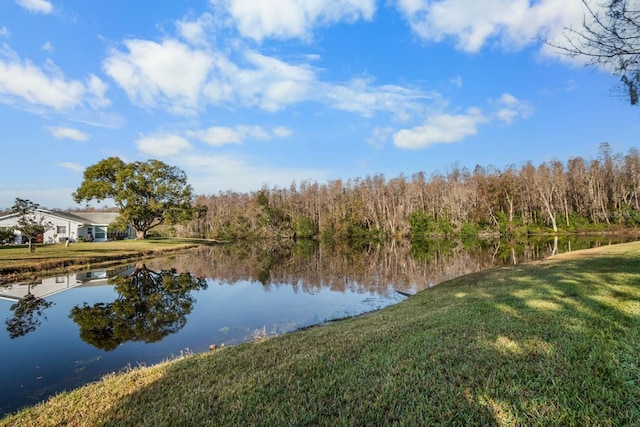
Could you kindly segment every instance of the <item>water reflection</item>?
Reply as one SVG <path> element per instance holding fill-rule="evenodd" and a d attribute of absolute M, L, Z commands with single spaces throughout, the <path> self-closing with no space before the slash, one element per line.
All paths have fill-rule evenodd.
<path fill-rule="evenodd" d="M 566 237 L 543 237 L 523 240 L 483 239 L 443 239 L 414 242 L 404 241 L 362 245 L 359 251 L 343 245 L 320 245 L 312 241 L 253 242 L 249 244 L 238 244 L 214 246 L 189 255 L 172 257 L 172 265 L 179 270 L 186 270 L 199 277 L 205 277 L 230 284 L 242 281 L 260 282 L 267 292 L 271 287 L 292 287 L 296 292 L 315 293 L 324 288 L 339 292 L 348 291 L 362 293 L 366 292 L 385 295 L 390 287 L 400 291 L 413 293 L 453 278 L 499 265 L 524 263 L 547 257 L 557 253 L 635 240 L 635 237 L 587 236 L 570 236 Z M 165 260 L 158 260 L 147 263 L 155 268 L 161 268 Z"/>
<path fill-rule="evenodd" d="M 121 275 L 110 278 L 108 283 L 113 284 L 118 295 L 115 301 L 108 303 L 83 304 L 72 308 L 69 317 L 80 327 L 80 336 L 82 340 L 102 350 L 109 351 L 128 341 L 142 341 L 148 343 L 159 341 L 166 336 L 178 332 L 186 323 L 186 317 L 192 310 L 195 300 L 191 293 L 192 291 L 206 289 L 208 283 L 202 278 L 196 278 L 190 273 L 177 273 L 175 269 L 154 271 L 141 264 L 128 276 Z"/>
<path fill-rule="evenodd" d="M 35 331 L 36 327 L 40 325 L 43 319 L 47 319 L 44 315 L 44 310 L 54 305 L 51 301 L 47 301 L 43 298 L 36 296 L 31 293 L 31 286 L 27 284 L 27 294 L 11 305 L 10 309 L 15 315 L 5 321 L 5 322 L 10 339 L 14 339 L 25 335 L 31 332 Z"/>
<path fill-rule="evenodd" d="M 46 298 L 58 293 L 81 285 L 107 283 L 107 278 L 122 272 L 126 269 L 122 267 L 117 269 L 80 272 L 41 279 L 37 281 L 22 282 L 0 286 L 0 299 L 4 299 L 12 301 L 17 301 L 30 295 L 40 298 Z"/>

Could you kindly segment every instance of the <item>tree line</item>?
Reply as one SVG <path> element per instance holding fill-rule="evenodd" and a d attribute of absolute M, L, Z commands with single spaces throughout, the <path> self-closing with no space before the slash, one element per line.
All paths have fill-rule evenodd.
<path fill-rule="evenodd" d="M 510 235 L 564 232 L 598 231 L 616 228 L 636 228 L 640 223 L 640 151 L 632 147 L 626 154 L 615 154 L 608 143 L 601 143 L 597 158 L 589 160 L 576 156 L 563 163 L 557 160 L 544 162 L 536 166 L 531 163 L 503 168 L 477 166 L 472 170 L 453 165 L 446 173 L 435 173 L 428 177 L 424 172 L 388 179 L 382 174 L 347 180 L 333 180 L 323 184 L 313 181 L 293 182 L 289 188 L 263 188 L 256 192 L 242 193 L 230 191 L 198 196 L 194 199 L 195 215 L 186 225 L 174 225 L 169 231 L 176 234 L 227 240 L 255 238 L 274 238 L 369 239 L 424 238 L 435 235 L 462 235 L 495 234 Z"/>

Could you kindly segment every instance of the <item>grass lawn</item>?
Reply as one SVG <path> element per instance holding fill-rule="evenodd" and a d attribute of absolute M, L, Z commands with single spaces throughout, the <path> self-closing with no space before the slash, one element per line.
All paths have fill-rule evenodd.
<path fill-rule="evenodd" d="M 70 269 L 86 268 L 108 262 L 141 257 L 164 252 L 184 249 L 211 242 L 194 239 L 176 239 L 125 240 L 105 242 L 82 242 L 72 243 L 67 247 L 63 244 L 38 244 L 34 252 L 29 253 L 26 245 L 10 245 L 0 246 L 0 283 L 29 276 L 35 274 L 39 275 L 57 273 Z"/>
<path fill-rule="evenodd" d="M 541 262 L 489 270 L 459 278 L 424 291 L 402 303 L 374 313 L 252 343 L 201 354 L 105 377 L 102 381 L 56 397 L 0 421 L 0 425 L 23 426 L 66 425 L 405 425 L 479 425 L 524 426 L 574 425 L 585 426 L 640 425 L 640 242 L 566 254 Z"/>

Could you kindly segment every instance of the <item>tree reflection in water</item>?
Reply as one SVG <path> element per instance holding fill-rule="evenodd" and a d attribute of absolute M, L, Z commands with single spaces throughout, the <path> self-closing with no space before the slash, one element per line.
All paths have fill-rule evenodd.
<path fill-rule="evenodd" d="M 69 317 L 79 325 L 81 339 L 98 348 L 108 351 L 115 349 L 119 344 L 129 341 L 143 341 L 149 343 L 158 341 L 165 337 L 178 331 L 186 324 L 186 316 L 191 312 L 195 300 L 191 295 L 192 291 L 206 289 L 207 284 L 204 278 L 197 278 L 189 273 L 178 273 L 174 270 L 152 271 L 143 264 L 137 266 L 131 276 L 116 276 L 108 280 L 114 286 L 120 297 L 110 303 L 97 303 L 92 306 L 85 303 L 82 307 L 76 306 L 71 310 Z"/>
<path fill-rule="evenodd" d="M 171 265 L 181 271 L 186 270 L 200 277 L 207 277 L 213 282 L 229 284 L 245 281 L 261 283 L 266 293 L 277 287 L 292 287 L 294 291 L 314 294 L 326 289 L 336 292 L 374 293 L 380 295 L 387 293 L 390 288 L 412 294 L 450 279 L 496 266 L 508 264 L 518 264 L 543 258 L 551 254 L 633 240 L 634 236 L 562 236 L 556 241 L 554 237 L 540 236 L 536 238 L 517 239 L 477 238 L 455 239 L 430 239 L 422 241 L 394 240 L 359 245 L 358 249 L 335 242 L 318 242 L 304 239 L 279 241 L 263 240 L 211 246 L 171 257 Z M 148 260 L 149 268 L 158 269 L 167 265 L 167 259 Z"/>
<path fill-rule="evenodd" d="M 43 311 L 53 305 L 53 303 L 32 295 L 29 288 L 27 295 L 11 306 L 10 310 L 14 312 L 14 316 L 5 321 L 11 339 L 20 337 L 34 331 L 42 322 L 42 317 L 46 318 Z"/>

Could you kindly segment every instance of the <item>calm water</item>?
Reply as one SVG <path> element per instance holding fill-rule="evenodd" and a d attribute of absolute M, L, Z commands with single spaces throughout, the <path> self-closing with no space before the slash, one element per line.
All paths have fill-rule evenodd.
<path fill-rule="evenodd" d="M 232 345 L 253 340 L 257 336 L 282 334 L 307 326 L 383 308 L 407 298 L 397 291 L 415 293 L 448 279 L 501 264 L 534 260 L 558 252 L 619 242 L 626 239 L 593 239 L 526 242 L 475 242 L 435 241 L 413 246 L 407 243 L 360 247 L 356 250 L 339 247 L 316 246 L 308 242 L 293 244 L 213 247 L 176 256 L 145 261 L 146 270 L 136 269 L 134 265 L 49 278 L 33 284 L 20 283 L 0 288 L 0 314 L 4 327 L 0 332 L 0 415 L 43 400 L 51 395 L 98 379 L 105 374 L 141 364 L 152 364 L 189 352 L 206 352 L 210 345 Z M 154 273 L 170 269 L 176 270 L 161 277 Z"/>

